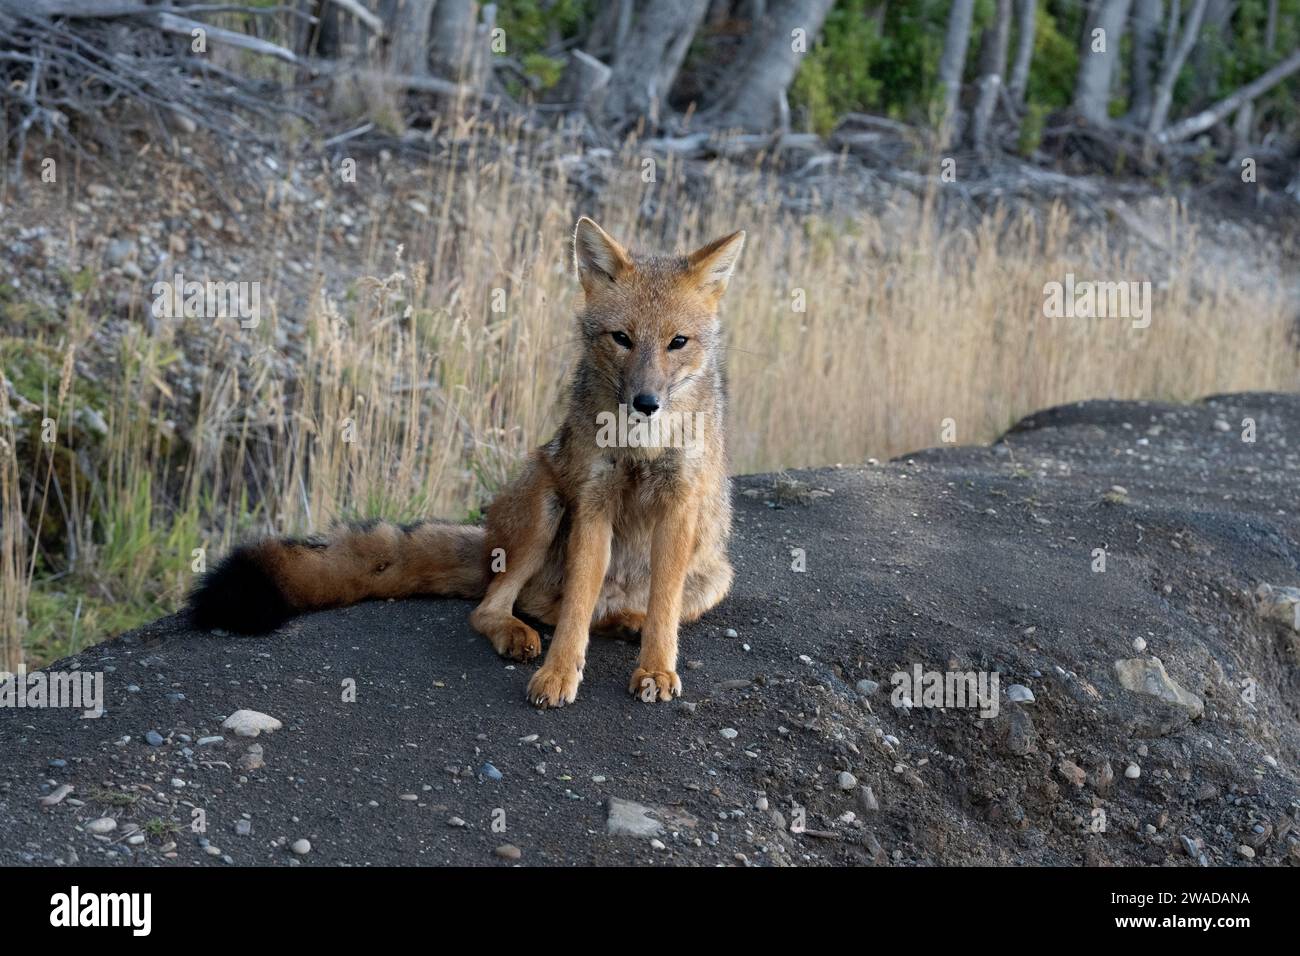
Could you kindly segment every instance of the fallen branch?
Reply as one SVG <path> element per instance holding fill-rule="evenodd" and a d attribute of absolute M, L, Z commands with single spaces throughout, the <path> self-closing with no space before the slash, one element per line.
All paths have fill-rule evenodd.
<path fill-rule="evenodd" d="M 1242 87 L 1216 104 L 1163 130 L 1156 138 L 1162 145 L 1180 142 L 1213 127 L 1246 103 L 1255 99 L 1300 70 L 1300 47 L 1288 57 L 1250 83 Z"/>

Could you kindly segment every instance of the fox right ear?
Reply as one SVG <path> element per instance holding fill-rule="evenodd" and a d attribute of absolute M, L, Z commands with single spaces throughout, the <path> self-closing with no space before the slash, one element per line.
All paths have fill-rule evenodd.
<path fill-rule="evenodd" d="M 577 274 L 585 292 L 590 293 L 601 283 L 614 281 L 625 272 L 632 269 L 631 257 L 623 247 L 590 218 L 584 216 L 578 220 L 574 235 L 574 258 Z"/>

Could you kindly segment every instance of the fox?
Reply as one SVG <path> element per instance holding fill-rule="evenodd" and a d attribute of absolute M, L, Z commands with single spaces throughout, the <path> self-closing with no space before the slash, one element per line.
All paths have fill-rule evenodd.
<path fill-rule="evenodd" d="M 627 690 L 644 702 L 667 702 L 683 693 L 677 666 L 680 625 L 695 621 L 725 598 L 735 577 L 728 553 L 733 508 L 725 439 L 726 397 L 721 302 L 745 242 L 744 230 L 725 235 L 686 255 L 632 253 L 586 215 L 578 220 L 573 235 L 573 263 L 583 296 L 577 319 L 580 346 L 563 419 L 554 437 L 527 457 L 518 475 L 491 500 L 481 526 L 430 519 L 400 526 L 383 520 L 340 526 L 322 537 L 272 537 L 237 546 L 195 584 L 188 601 L 192 621 L 202 629 L 247 634 L 268 633 L 298 614 L 375 599 L 439 596 L 476 600 L 469 622 L 502 657 L 526 663 L 542 654 L 542 640 L 530 621 L 554 629 L 547 653 L 527 683 L 526 698 L 538 708 L 558 708 L 576 702 L 591 633 L 640 638 L 639 656 Z M 611 434 L 614 419 L 628 426 Z"/>

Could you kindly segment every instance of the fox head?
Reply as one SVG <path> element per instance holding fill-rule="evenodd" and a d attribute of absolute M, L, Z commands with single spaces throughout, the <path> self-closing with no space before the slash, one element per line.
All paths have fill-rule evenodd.
<path fill-rule="evenodd" d="M 580 320 L 588 382 L 584 386 L 591 404 L 604 410 L 626 405 L 629 414 L 648 418 L 676 411 L 695 411 L 703 399 L 716 393 L 720 375 L 716 357 L 720 341 L 718 305 L 733 272 L 746 236 L 742 230 L 713 241 L 687 256 L 634 256 L 592 220 L 583 216 L 577 223 L 574 239 L 575 268 L 586 298 Z"/>

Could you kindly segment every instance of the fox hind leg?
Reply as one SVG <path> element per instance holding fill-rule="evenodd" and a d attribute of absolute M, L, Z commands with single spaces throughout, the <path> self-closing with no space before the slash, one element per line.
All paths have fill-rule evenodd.
<path fill-rule="evenodd" d="M 522 476 L 519 483 L 499 496 L 489 509 L 486 559 L 489 567 L 490 582 L 482 601 L 470 616 L 470 625 L 485 636 L 500 656 L 522 661 L 530 660 L 541 654 L 541 640 L 536 630 L 514 615 L 514 606 L 521 590 L 543 565 L 559 525 L 562 510 L 555 494 L 538 469 L 534 468 Z"/>

